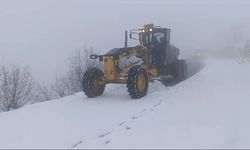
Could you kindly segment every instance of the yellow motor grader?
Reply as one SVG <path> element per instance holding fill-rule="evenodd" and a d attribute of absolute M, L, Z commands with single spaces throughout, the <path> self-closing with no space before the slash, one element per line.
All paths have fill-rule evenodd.
<path fill-rule="evenodd" d="M 94 97 L 102 95 L 105 89 L 105 85 L 110 83 L 125 84 L 127 85 L 128 92 L 132 99 L 137 99 L 143 97 L 147 94 L 149 82 L 150 79 L 153 78 L 165 76 L 171 76 L 177 81 L 181 81 L 185 79 L 187 70 L 186 61 L 182 59 L 178 59 L 179 55 L 179 49 L 172 45 L 170 45 L 170 29 L 166 28 L 156 27 L 152 24 L 146 24 L 143 28 L 139 29 L 134 29 L 130 30 L 129 38 L 135 40 L 139 40 L 139 45 L 132 47 L 127 47 L 128 35 L 128 31 L 125 31 L 125 46 L 122 48 L 115 48 L 111 50 L 104 55 L 91 55 L 89 59 L 99 59 L 99 61 L 103 61 L 104 65 L 104 69 L 92 68 L 88 68 L 83 77 L 82 83 L 83 91 L 89 98 Z M 136 34 L 137 38 L 133 38 Z"/>

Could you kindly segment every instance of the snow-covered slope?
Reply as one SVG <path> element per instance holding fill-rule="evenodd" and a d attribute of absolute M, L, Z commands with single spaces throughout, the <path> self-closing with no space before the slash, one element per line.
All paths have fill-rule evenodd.
<path fill-rule="evenodd" d="M 65 98 L 27 106 L 21 109 L 0 114 L 0 148 L 250 148 L 250 116 L 248 118 L 250 102 L 250 64 L 240 64 L 235 61 L 223 60 L 210 60 L 206 61 L 206 66 L 198 73 L 179 84 L 165 87 L 159 82 L 150 83 L 149 91 L 147 96 L 138 100 L 131 100 L 127 94 L 125 85 L 109 85 L 106 91 L 102 97 L 91 99 L 87 99 L 82 92 Z"/>

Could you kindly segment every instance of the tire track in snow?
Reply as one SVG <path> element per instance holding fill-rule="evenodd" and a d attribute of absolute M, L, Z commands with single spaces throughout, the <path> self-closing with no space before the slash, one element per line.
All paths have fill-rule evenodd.
<path fill-rule="evenodd" d="M 159 100 L 148 108 L 143 108 L 140 112 L 135 115 L 134 115 L 127 120 L 128 121 L 123 121 L 120 123 L 115 127 L 111 130 L 107 132 L 105 132 L 95 137 L 98 137 L 89 141 L 94 141 L 98 139 L 102 139 L 104 140 L 100 143 L 103 145 L 109 145 L 107 144 L 111 143 L 112 139 L 110 136 L 112 136 L 112 134 L 118 130 L 124 130 L 124 128 L 126 132 L 132 130 L 132 128 L 129 124 L 132 122 L 139 120 L 142 117 L 146 115 L 146 114 L 151 112 L 155 110 L 154 109 L 158 107 L 162 104 L 163 100 L 161 99 L 159 99 Z M 83 140 L 81 140 L 72 145 L 70 148 L 70 149 L 74 149 L 78 147 L 79 145 L 83 144 Z M 117 89 L 115 91 L 119 90 L 121 89 Z M 87 139 L 86 143 L 88 141 Z"/>
<path fill-rule="evenodd" d="M 143 109 L 140 114 L 135 115 L 131 117 L 129 121 L 125 121 L 120 123 L 117 127 L 113 129 L 114 133 L 116 130 L 122 129 L 126 129 L 124 130 L 128 131 L 132 130 L 132 128 L 129 124 L 128 126 L 129 122 L 131 122 L 129 123 L 136 121 L 145 115 L 145 113 L 151 113 L 147 110 L 149 109 Z M 151 111 L 153 108 L 157 108 L 158 107 L 162 104 L 163 100 L 161 98 L 157 103 L 153 104 L 150 108 Z M 111 141 L 111 139 L 107 140 L 105 140 L 104 143 L 106 145 L 110 143 Z M 112 132 L 107 132 L 110 134 L 106 134 L 112 136 Z M 104 137 L 106 137 L 105 135 Z M 123 127 L 124 126 L 126 127 Z"/>
<path fill-rule="evenodd" d="M 112 138 L 113 133 L 119 130 L 125 130 L 125 132 L 132 130 L 132 128 L 129 124 L 132 122 L 136 121 L 143 117 L 148 113 L 150 113 L 154 111 L 154 110 L 162 105 L 163 101 L 161 98 L 157 100 L 155 100 L 157 101 L 147 108 L 142 108 L 142 110 L 138 113 L 137 114 L 130 117 L 127 121 L 123 121 L 121 122 L 115 127 L 109 131 L 107 132 L 105 132 L 96 136 L 96 138 L 88 140 L 85 143 L 89 141 L 89 142 L 93 141 L 92 142 L 97 140 L 98 142 L 98 139 L 103 139 L 101 143 L 99 144 L 104 145 L 108 145 L 112 140 L 111 136 Z M 163 88 L 168 91 L 170 89 L 158 84 L 153 84 L 153 85 L 151 88 L 155 90 L 152 90 L 147 94 L 151 95 L 157 93 L 160 89 L 163 90 Z M 119 88 L 108 90 L 107 93 L 111 93 L 115 91 L 120 91 L 123 89 Z M 84 143 L 82 142 L 78 142 L 72 146 L 72 148 L 76 148 L 80 145 Z M 172 92 L 170 92 L 167 97 L 172 97 L 170 96 L 174 93 Z"/>
<path fill-rule="evenodd" d="M 74 145 L 70 147 L 70 149 L 74 149 L 75 148 L 79 145 L 83 143 L 83 141 L 81 140 L 79 141 L 74 144 L 72 144 Z"/>
<path fill-rule="evenodd" d="M 98 137 L 101 138 L 105 137 L 112 133 L 112 131 L 110 131 L 99 135 Z"/>

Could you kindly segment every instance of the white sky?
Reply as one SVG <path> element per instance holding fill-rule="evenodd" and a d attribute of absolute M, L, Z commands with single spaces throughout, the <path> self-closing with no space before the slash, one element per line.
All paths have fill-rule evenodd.
<path fill-rule="evenodd" d="M 0 0 L 0 63 L 17 63 L 29 67 L 36 77 L 44 82 L 53 80 L 56 74 L 61 74 L 67 71 L 68 57 L 76 50 L 83 47 L 86 44 L 103 53 L 115 47 L 122 47 L 124 42 L 124 30 L 139 27 L 146 23 L 151 23 L 172 29 L 171 43 L 173 43 L 183 51 L 187 51 L 199 48 L 213 49 L 222 45 L 226 42 L 230 40 L 232 30 L 234 38 L 241 39 L 249 38 L 250 18 L 250 1 L 246 0 Z"/>

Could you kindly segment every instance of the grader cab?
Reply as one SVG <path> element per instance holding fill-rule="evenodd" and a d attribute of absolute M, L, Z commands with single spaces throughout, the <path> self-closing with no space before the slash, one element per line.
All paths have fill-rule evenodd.
<path fill-rule="evenodd" d="M 128 91 L 131 98 L 135 99 L 143 97 L 147 94 L 149 82 L 149 79 L 157 77 L 166 76 L 171 76 L 177 81 L 183 81 L 186 77 L 186 64 L 185 60 L 178 59 L 179 55 L 179 49 L 174 46 L 170 45 L 170 29 L 166 28 L 156 27 L 152 24 L 147 24 L 143 28 L 130 30 L 130 39 L 139 40 L 139 45 L 132 47 L 128 47 L 127 44 L 128 39 L 127 30 L 125 33 L 125 46 L 122 48 L 115 48 L 111 50 L 104 55 L 91 55 L 90 58 L 93 59 L 99 59 L 99 61 L 104 61 L 104 73 L 101 69 L 95 68 L 88 68 L 83 77 L 82 86 L 83 86 L 83 90 L 88 97 L 94 97 L 102 95 L 104 91 L 106 84 L 114 83 L 121 84 L 127 84 Z M 137 38 L 134 37 L 136 34 Z"/>

